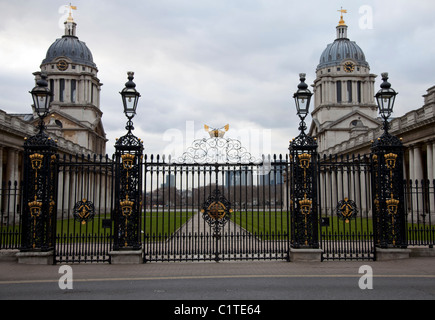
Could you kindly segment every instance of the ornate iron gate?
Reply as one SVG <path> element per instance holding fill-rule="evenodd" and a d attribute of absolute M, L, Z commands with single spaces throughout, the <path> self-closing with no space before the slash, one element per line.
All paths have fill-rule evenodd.
<path fill-rule="evenodd" d="M 65 156 L 58 160 L 58 186 L 56 232 L 55 237 L 55 263 L 106 262 L 110 262 L 109 254 L 113 243 L 113 226 L 112 219 L 114 192 L 114 161 L 106 157 Z"/>
<path fill-rule="evenodd" d="M 375 258 L 374 253 L 373 206 L 371 179 L 371 156 L 354 156 L 350 157 L 326 156 L 318 158 L 318 175 L 319 191 L 318 195 L 320 230 L 320 245 L 323 251 L 322 260 L 371 260 Z"/>
<path fill-rule="evenodd" d="M 289 212 L 286 205 L 288 201 L 284 177 L 288 172 L 287 158 L 279 157 L 257 161 L 235 140 L 212 135 L 209 139 L 196 140 L 190 149 L 175 161 L 161 157 L 145 157 L 145 189 L 143 221 L 143 229 L 144 261 L 172 261 L 266 259 L 289 259 Z"/>

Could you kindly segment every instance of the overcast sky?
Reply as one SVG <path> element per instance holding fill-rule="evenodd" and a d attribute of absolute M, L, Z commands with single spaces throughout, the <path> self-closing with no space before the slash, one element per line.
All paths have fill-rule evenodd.
<path fill-rule="evenodd" d="M 256 152 L 286 153 L 289 140 L 298 134 L 298 120 L 292 95 L 297 89 L 299 72 L 307 73 L 307 83 L 313 83 L 320 56 L 327 45 L 335 40 L 340 6 L 349 11 L 344 18 L 349 28 L 347 36 L 361 47 L 373 73 L 378 75 L 375 90 L 379 89 L 381 72 L 388 71 L 393 88 L 399 92 L 394 115 L 398 117 L 423 105 L 423 95 L 429 87 L 435 85 L 435 0 L 383 0 L 371 1 L 343 0 L 339 1 L 309 0 L 302 1 L 284 0 L 149 0 L 145 1 L 95 0 L 76 0 L 71 3 L 79 9 L 73 13 L 77 28 L 77 36 L 89 46 L 99 70 L 98 76 L 102 83 L 101 100 L 104 127 L 108 137 L 107 152 L 112 154 L 115 138 L 125 134 L 125 119 L 119 94 L 127 80 L 126 71 L 134 71 L 137 89 L 141 94 L 137 115 L 134 119 L 136 135 L 143 139 L 146 152 L 151 153 L 176 153 L 190 145 L 192 139 L 204 136 L 203 124 L 218 128 L 230 123 L 229 137 L 238 138 L 256 157 Z M 28 92 L 34 87 L 33 72 L 38 71 L 50 45 L 64 34 L 62 23 L 67 15 L 61 8 L 68 1 L 40 0 L 0 0 L 0 108 L 10 113 L 31 113 L 31 97 Z"/>

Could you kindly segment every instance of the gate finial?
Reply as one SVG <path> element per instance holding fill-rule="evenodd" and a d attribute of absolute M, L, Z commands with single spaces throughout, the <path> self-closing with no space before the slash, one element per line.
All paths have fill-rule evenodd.
<path fill-rule="evenodd" d="M 223 127 L 217 129 L 215 128 L 210 128 L 208 125 L 204 125 L 204 129 L 208 132 L 211 138 L 217 137 L 222 138 L 223 138 L 224 134 L 229 130 L 229 124 L 228 124 Z"/>

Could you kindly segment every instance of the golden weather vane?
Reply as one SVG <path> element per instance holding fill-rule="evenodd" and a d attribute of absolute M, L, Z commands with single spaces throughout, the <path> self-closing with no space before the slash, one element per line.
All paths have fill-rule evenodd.
<path fill-rule="evenodd" d="M 340 10 L 336 10 L 341 13 L 340 22 L 339 20 L 339 25 L 345 25 L 345 22 L 343 18 L 343 14 L 348 12 L 346 11 L 348 10 L 346 10 L 341 7 L 341 9 Z"/>
<path fill-rule="evenodd" d="M 72 15 L 72 10 L 77 10 L 77 7 L 76 6 L 72 6 L 71 3 L 69 5 L 65 5 L 65 7 L 69 9 L 69 15 L 68 20 L 73 20 Z"/>

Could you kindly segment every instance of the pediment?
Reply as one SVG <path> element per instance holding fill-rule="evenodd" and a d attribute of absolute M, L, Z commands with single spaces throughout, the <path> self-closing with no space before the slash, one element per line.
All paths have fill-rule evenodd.
<path fill-rule="evenodd" d="M 378 128 L 382 124 L 379 120 L 368 116 L 364 113 L 356 110 L 334 121 L 329 121 L 331 122 L 326 123 L 322 126 L 322 130 L 347 130 L 351 129 L 355 127 L 364 127 L 370 129 Z"/>

